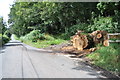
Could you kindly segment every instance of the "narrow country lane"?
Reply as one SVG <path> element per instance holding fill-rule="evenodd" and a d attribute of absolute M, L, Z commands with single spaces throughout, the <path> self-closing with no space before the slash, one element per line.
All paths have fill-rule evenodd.
<path fill-rule="evenodd" d="M 2 58 L 2 74 L 3 78 L 100 78 L 101 76 L 97 71 L 90 67 L 85 65 L 85 64 L 79 62 L 79 65 L 77 61 L 70 59 L 69 58 L 62 55 L 56 55 L 52 53 L 52 51 L 43 50 L 43 49 L 34 48 L 30 46 L 24 44 L 20 42 L 15 40 L 12 40 L 4 46 L 2 50 L 2 53 L 0 54 L 0 58 Z"/>

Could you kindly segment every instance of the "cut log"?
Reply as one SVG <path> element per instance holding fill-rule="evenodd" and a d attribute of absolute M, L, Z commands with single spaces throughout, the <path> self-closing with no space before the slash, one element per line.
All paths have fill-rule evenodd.
<path fill-rule="evenodd" d="M 73 45 L 73 47 L 77 49 L 78 50 L 82 51 L 84 47 L 85 48 L 86 48 L 88 44 L 88 40 L 86 36 L 87 35 L 83 35 L 82 36 L 81 31 L 79 31 L 72 37 L 71 41 Z"/>
<path fill-rule="evenodd" d="M 97 37 L 99 40 L 102 36 L 102 34 L 100 33 L 99 34 L 98 32 Z"/>
<path fill-rule="evenodd" d="M 105 46 L 109 46 L 109 40 L 104 40 L 103 45 Z"/>
<path fill-rule="evenodd" d="M 93 41 L 95 44 L 96 45 L 100 43 L 104 45 L 105 46 L 109 46 L 108 36 L 106 31 L 105 31 L 98 30 L 93 32 L 89 35 L 93 38 Z"/>
<path fill-rule="evenodd" d="M 88 40 L 86 35 L 82 35 L 82 37 L 81 37 L 84 42 L 83 48 L 86 48 L 88 45 Z"/>
<path fill-rule="evenodd" d="M 84 35 L 80 32 L 84 32 L 79 30 L 75 35 L 71 37 L 71 41 L 73 45 L 74 49 L 75 47 L 76 49 L 81 51 L 85 48 L 86 48 L 91 45 L 95 45 L 100 44 L 100 43 L 104 45 L 105 46 L 109 46 L 109 43 L 107 33 L 108 32 L 99 30 L 95 31 L 90 34 L 89 35 L 89 36 Z M 93 47 L 88 47 L 91 48 Z M 91 43 L 92 43 L 93 44 L 91 44 Z"/>
<path fill-rule="evenodd" d="M 79 57 L 90 53 L 96 50 L 97 48 L 94 46 L 101 43 L 102 44 L 105 46 L 109 46 L 109 44 L 108 35 L 106 31 L 102 31 L 100 30 L 95 31 L 90 34 L 86 35 L 85 35 L 81 33 L 84 32 L 79 30 L 75 35 L 71 37 L 71 41 L 72 45 L 70 46 L 63 47 L 62 50 L 69 53 L 73 53 L 77 55 Z"/>

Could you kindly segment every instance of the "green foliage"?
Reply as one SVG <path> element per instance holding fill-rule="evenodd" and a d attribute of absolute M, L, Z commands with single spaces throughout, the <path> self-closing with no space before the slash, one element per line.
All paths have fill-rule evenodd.
<path fill-rule="evenodd" d="M 87 32 L 91 32 L 97 30 L 104 30 L 111 33 L 118 32 L 120 31 L 119 29 L 118 22 L 114 22 L 113 18 L 111 17 L 101 17 L 99 18 L 95 18 L 94 21 L 93 25 L 89 25 L 87 30 L 89 31 Z"/>
<path fill-rule="evenodd" d="M 29 40 L 33 42 L 37 42 L 37 40 L 44 40 L 45 38 L 44 34 L 41 33 L 40 30 L 34 30 L 32 31 L 28 34 L 20 38 L 22 40 Z"/>
<path fill-rule="evenodd" d="M 6 43 L 11 39 L 9 38 L 5 35 L 1 35 L 0 38 L 0 46 L 4 45 Z"/>
<path fill-rule="evenodd" d="M 109 47 L 102 47 L 104 46 L 100 47 L 101 48 L 97 50 L 93 53 L 87 56 L 92 59 L 93 59 L 94 64 L 95 64 L 106 69 L 110 71 L 112 71 L 116 73 L 119 73 L 120 71 L 120 65 L 119 61 L 120 57 L 120 52 L 119 54 L 120 50 L 120 43 L 111 43 Z"/>
<path fill-rule="evenodd" d="M 20 37 L 20 38 L 23 42 L 26 41 L 30 41 L 35 42 L 43 40 L 54 40 L 55 38 L 47 34 L 40 33 L 42 32 L 39 30 L 34 30 L 32 31 L 28 34 L 24 36 Z"/>
<path fill-rule="evenodd" d="M 4 35 L 8 36 L 10 39 L 11 35 L 11 34 L 9 30 L 6 30 L 4 33 Z"/>
<path fill-rule="evenodd" d="M 119 7 L 118 7 L 120 4 L 115 2 L 113 3 L 108 2 L 92 3 L 73 3 L 75 2 L 69 3 L 71 2 L 66 3 L 62 2 L 64 3 L 46 2 L 37 2 L 33 3 L 29 2 L 28 3 L 22 2 L 18 2 L 20 3 L 14 3 L 16 4 L 12 5 L 11 11 L 9 15 L 10 19 L 9 20 L 9 24 L 11 24 L 11 29 L 13 32 L 15 34 L 20 37 L 21 36 L 23 36 L 31 31 L 36 29 L 41 31 L 44 32 L 52 34 L 57 34 L 66 33 L 66 29 L 70 29 L 69 31 L 71 31 L 72 30 L 72 33 L 69 35 L 73 34 L 74 31 L 75 32 L 75 28 L 74 27 L 76 27 L 76 29 L 81 29 L 78 25 L 82 26 L 81 23 L 88 24 L 92 22 L 92 21 L 95 23 L 90 25 L 91 28 L 87 29 L 87 27 L 83 28 L 86 32 L 90 32 L 92 29 L 92 31 L 97 29 L 102 29 L 105 25 L 105 31 L 106 30 L 110 30 L 109 32 L 114 32 L 110 29 L 116 30 L 115 29 L 118 25 L 117 26 L 119 19 L 118 21 L 119 11 Z M 116 14 L 115 20 L 108 19 L 104 19 L 109 16 L 115 16 Z M 99 16 L 103 15 L 105 18 L 101 17 L 103 18 L 93 19 L 98 17 L 99 14 Z M 99 24 L 101 26 L 98 28 Z M 114 22 L 112 24 L 111 20 L 112 21 Z M 77 25 L 75 26 L 73 27 L 73 25 Z M 99 13 L 101 12 L 102 14 Z M 109 21 L 111 22 L 107 22 L 108 21 Z M 108 27 L 106 27 L 107 26 L 108 24 Z M 91 26 L 92 25 L 94 26 Z M 111 28 L 112 27 L 114 28 Z"/>
<path fill-rule="evenodd" d="M 17 35 L 13 34 L 14 39 L 16 40 L 20 40 L 20 39 Z"/>
<path fill-rule="evenodd" d="M 42 34 L 42 37 L 40 31 L 36 30 L 35 30 L 26 35 L 21 37 L 20 38 L 21 41 L 29 45 L 39 48 L 43 48 L 47 47 L 51 45 L 55 45 L 65 42 L 65 40 L 58 38 L 57 39 L 52 36 L 48 34 Z M 41 36 L 38 36 L 39 35 Z M 17 37 L 17 39 L 18 39 L 18 38 Z"/>
<path fill-rule="evenodd" d="M 6 43 L 11 39 L 8 37 L 10 35 L 7 35 L 7 28 L 4 26 L 6 26 L 4 20 L 3 22 L 3 17 L 0 17 L 0 46 L 4 45 Z"/>
<path fill-rule="evenodd" d="M 52 40 L 47 40 L 37 41 L 36 43 L 29 41 L 24 41 L 24 43 L 25 43 L 32 46 L 39 48 L 43 48 L 48 47 L 52 45 L 58 45 L 58 44 L 66 42 L 65 40 L 59 39 L 56 39 Z"/>
<path fill-rule="evenodd" d="M 2 34 L 0 34 L 0 37 L 2 37 Z"/>
<path fill-rule="evenodd" d="M 85 30 L 88 28 L 88 24 L 86 23 L 80 23 L 82 24 L 77 24 L 70 27 L 68 31 L 68 34 L 73 35 L 79 30 L 87 31 Z"/>
<path fill-rule="evenodd" d="M 117 11 L 115 10 L 119 11 L 119 9 L 120 3 L 118 2 L 101 2 L 97 4 L 98 11 L 99 9 L 101 13 L 101 14 L 106 17 L 107 16 L 112 16 L 116 14 L 115 12 Z"/>
<path fill-rule="evenodd" d="M 56 35 L 58 38 L 66 40 L 70 40 L 70 36 L 72 36 L 67 32 L 65 33 L 63 33 L 59 35 Z"/>
<path fill-rule="evenodd" d="M 6 30 L 5 23 L 3 21 L 3 17 L 0 17 L 0 34 L 2 34 L 3 35 Z"/>
<path fill-rule="evenodd" d="M 59 35 L 59 38 L 66 40 L 69 40 L 71 36 L 73 36 L 78 30 L 82 30 L 86 32 L 86 30 L 88 26 L 88 24 L 86 23 L 80 23 L 82 24 L 77 24 L 70 27 L 71 28 L 66 29 L 65 33 L 64 33 L 57 35 L 56 34 L 57 38 Z"/>
<path fill-rule="evenodd" d="M 47 34 L 43 35 L 45 36 L 45 40 L 54 40 L 55 38 L 51 35 Z"/>
<path fill-rule="evenodd" d="M 10 18 L 8 22 L 11 24 L 11 29 L 15 35 L 16 34 L 18 36 L 23 36 L 31 31 L 35 29 L 40 30 L 47 33 L 54 34 L 65 33 L 67 28 L 69 28 L 74 25 L 76 24 L 83 23 L 89 23 L 89 21 L 91 17 L 92 7 L 96 12 L 98 11 L 96 7 L 96 4 L 98 3 L 82 3 L 78 2 L 78 3 L 70 2 L 66 3 L 62 2 L 63 3 L 47 2 L 34 2 L 36 3 L 30 2 L 26 3 L 24 2 L 20 2 L 18 3 L 14 3 L 16 4 L 12 5 L 11 11 L 9 15 Z"/>
<path fill-rule="evenodd" d="M 117 30 L 120 30 L 120 20 L 119 22 L 120 16 L 120 8 L 119 10 L 120 3 L 114 2 L 113 3 L 107 2 L 94 3 L 88 2 L 81 3 L 81 2 L 76 3 L 74 2 L 69 2 L 65 3 L 65 2 L 60 3 L 50 2 L 18 2 L 14 4 L 13 3 L 9 16 L 10 17 L 9 21 L 8 21 L 11 26 L 11 32 L 17 35 L 18 37 L 23 36 L 29 33 L 30 31 L 35 30 L 40 30 L 44 33 L 49 33 L 54 35 L 57 34 L 61 34 L 66 33 L 63 35 L 67 35 L 67 30 L 71 31 L 72 30 L 72 33 L 69 34 L 71 35 L 77 29 L 81 29 L 78 25 L 82 26 L 81 23 L 88 24 L 90 24 L 89 28 L 85 26 L 85 29 L 83 28 L 85 32 L 91 32 L 91 31 L 99 29 L 108 30 L 108 32 L 120 32 L 120 31 Z M 113 19 L 109 19 L 113 17 L 115 18 Z M 76 28 L 75 30 L 74 26 Z M 103 17 L 100 16 L 105 16 Z M 99 15 L 99 19 L 98 17 Z M 75 26 L 73 25 L 77 25 Z"/>

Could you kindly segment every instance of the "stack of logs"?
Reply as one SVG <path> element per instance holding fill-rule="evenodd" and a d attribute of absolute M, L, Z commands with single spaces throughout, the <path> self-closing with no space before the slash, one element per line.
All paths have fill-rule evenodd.
<path fill-rule="evenodd" d="M 78 31 L 77 32 L 74 36 L 71 37 L 71 41 L 72 45 L 70 46 L 63 47 L 62 50 L 72 52 L 70 53 L 75 53 L 76 52 L 80 54 L 81 55 L 80 53 L 83 52 L 84 54 L 95 51 L 96 49 L 96 47 L 94 47 L 98 44 L 101 44 L 105 46 L 109 46 L 108 33 L 105 31 L 98 30 L 88 34 L 86 35 L 82 33 L 85 32 L 80 30 Z"/>

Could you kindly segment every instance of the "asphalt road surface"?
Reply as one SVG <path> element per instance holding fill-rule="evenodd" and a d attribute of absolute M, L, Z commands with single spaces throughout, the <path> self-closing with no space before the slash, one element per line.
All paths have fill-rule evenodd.
<path fill-rule="evenodd" d="M 86 65 L 76 60 L 74 60 L 64 56 L 65 55 L 52 54 L 54 53 L 50 50 L 47 50 L 35 48 L 24 44 L 20 42 L 15 40 L 11 40 L 10 42 L 5 45 L 1 51 L 0 58 L 0 68 L 2 68 L 2 77 L 5 78 L 99 78 L 103 77 L 99 72 L 89 66 Z"/>

